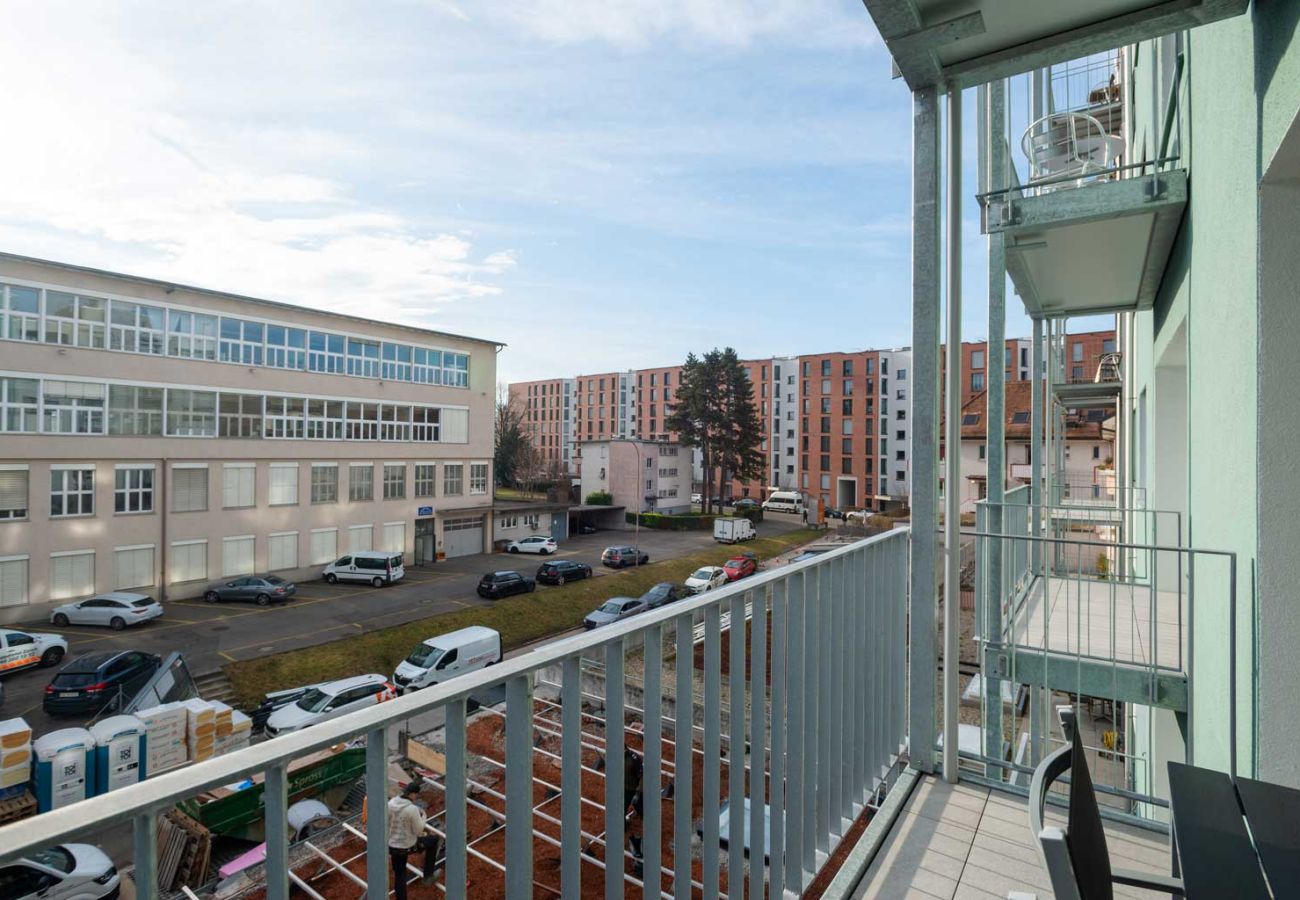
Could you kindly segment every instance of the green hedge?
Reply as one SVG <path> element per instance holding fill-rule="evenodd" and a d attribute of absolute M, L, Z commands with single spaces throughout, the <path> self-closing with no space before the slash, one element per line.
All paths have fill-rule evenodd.
<path fill-rule="evenodd" d="M 584 501 L 586 505 L 613 505 L 613 500 L 612 495 L 606 491 L 596 491 L 588 494 Z"/>

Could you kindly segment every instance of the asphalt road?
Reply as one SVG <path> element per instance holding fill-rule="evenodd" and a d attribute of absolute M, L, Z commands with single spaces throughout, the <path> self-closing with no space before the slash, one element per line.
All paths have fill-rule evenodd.
<path fill-rule="evenodd" d="M 198 676 L 215 670 L 225 663 L 310 646 L 463 608 L 492 605 L 475 594 L 475 586 L 484 572 L 512 568 L 532 576 L 542 559 L 528 555 L 491 554 L 453 559 L 421 568 L 409 567 L 403 583 L 380 589 L 358 584 L 327 584 L 322 581 L 300 582 L 298 594 L 288 603 L 264 608 L 242 603 L 208 604 L 200 599 L 168 602 L 164 617 L 122 632 L 73 625 L 58 631 L 69 641 L 69 658 L 98 650 L 136 649 L 164 656 L 173 651 L 182 652 L 191 672 Z M 0 717 L 22 716 L 37 733 L 84 724 L 84 718 L 47 716 L 41 708 L 44 687 L 57 669 L 36 669 L 14 674 L 5 680 L 5 701 Z M 641 530 L 639 545 L 654 561 L 683 556 L 714 545 L 710 532 L 669 532 Z M 600 565 L 600 554 L 605 545 L 634 543 L 632 532 L 606 532 L 569 538 L 556 556 L 591 564 L 597 578 L 613 573 Z M 796 516 L 771 516 L 758 526 L 760 537 L 792 531 L 802 525 Z M 29 631 L 57 631 L 48 622 L 40 621 L 13 626 Z"/>

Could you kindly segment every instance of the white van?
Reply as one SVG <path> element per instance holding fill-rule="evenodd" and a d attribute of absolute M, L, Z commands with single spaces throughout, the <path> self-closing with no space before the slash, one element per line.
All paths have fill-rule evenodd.
<path fill-rule="evenodd" d="M 720 543 L 737 543 L 754 539 L 756 534 L 753 524 L 747 517 L 718 517 L 714 523 L 714 540 Z"/>
<path fill-rule="evenodd" d="M 802 496 L 798 493 L 791 491 L 777 491 L 772 493 L 762 505 L 763 509 L 767 511 L 795 513 L 801 513 L 804 509 Z"/>
<path fill-rule="evenodd" d="M 351 581 L 368 582 L 377 587 L 395 583 L 404 577 L 403 557 L 399 552 L 373 551 L 359 551 L 341 557 L 326 567 L 323 573 L 324 580 L 332 584 L 341 581 Z"/>
<path fill-rule="evenodd" d="M 496 631 L 482 626 L 471 626 L 450 633 L 425 640 L 396 668 L 392 679 L 399 693 L 435 685 L 456 676 L 479 670 L 502 659 L 500 634 Z"/>

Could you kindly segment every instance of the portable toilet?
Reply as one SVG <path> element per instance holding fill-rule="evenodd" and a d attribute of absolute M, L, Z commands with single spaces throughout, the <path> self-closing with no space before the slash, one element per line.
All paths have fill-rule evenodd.
<path fill-rule="evenodd" d="M 90 730 L 95 743 L 94 752 L 94 794 L 99 795 L 140 781 L 147 777 L 146 766 L 146 727 L 140 719 L 130 715 L 119 715 L 107 718 L 93 725 Z"/>
<path fill-rule="evenodd" d="M 48 733 L 36 739 L 33 747 L 36 758 L 36 787 L 39 812 L 44 812 L 73 804 L 94 795 L 93 754 L 95 743 L 92 734 L 85 728 L 68 728 Z"/>

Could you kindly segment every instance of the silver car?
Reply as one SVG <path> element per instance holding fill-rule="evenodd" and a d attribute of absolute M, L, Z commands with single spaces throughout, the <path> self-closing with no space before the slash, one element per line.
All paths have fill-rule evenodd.
<path fill-rule="evenodd" d="M 157 601 L 145 595 L 127 592 L 112 592 L 98 595 L 89 599 L 59 606 L 52 611 L 50 617 L 51 623 L 59 627 L 71 625 L 86 625 L 105 626 L 118 630 L 163 616 L 163 609 Z"/>
<path fill-rule="evenodd" d="M 612 623 L 644 611 L 648 608 L 644 598 L 615 597 L 608 600 L 584 619 L 584 629 L 591 630 Z"/>

